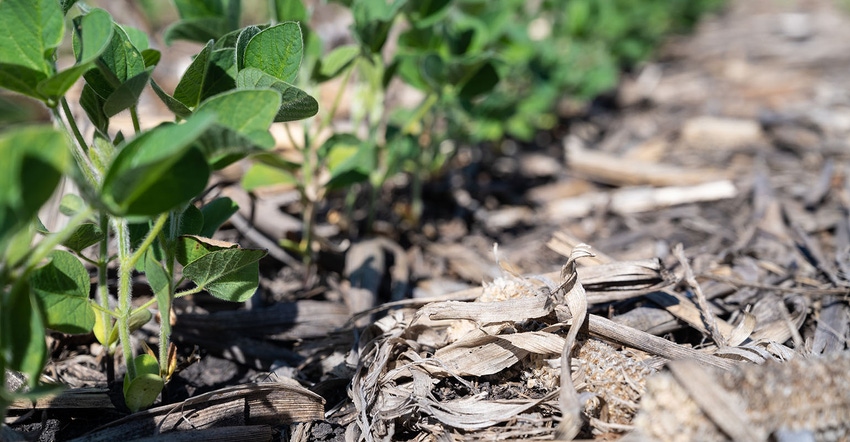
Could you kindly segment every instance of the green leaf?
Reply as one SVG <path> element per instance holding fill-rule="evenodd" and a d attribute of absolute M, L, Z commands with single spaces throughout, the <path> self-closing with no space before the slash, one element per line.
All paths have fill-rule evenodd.
<path fill-rule="evenodd" d="M 5 0 L 0 3 L 0 37 L 0 63 L 17 65 L 48 75 L 53 72 L 49 61 L 52 50 L 60 44 L 64 33 L 64 20 L 62 10 L 57 0 Z"/>
<path fill-rule="evenodd" d="M 209 58 L 212 52 L 213 41 L 209 41 L 206 45 L 195 57 L 181 78 L 174 92 L 173 98 L 179 101 L 189 108 L 194 108 L 201 102 L 201 93 L 209 63 Z"/>
<path fill-rule="evenodd" d="M 183 124 L 162 125 L 143 134 L 128 143 L 119 153 L 105 176 L 102 191 L 102 198 L 113 213 L 120 216 L 151 216 L 165 212 L 189 200 L 201 192 L 205 186 L 210 173 L 205 159 L 199 151 L 192 148 L 192 143 L 212 125 L 214 118 L 210 115 L 198 115 L 190 118 Z"/>
<path fill-rule="evenodd" d="M 276 22 L 293 21 L 306 22 L 308 19 L 308 12 L 302 1 L 298 0 L 274 0 L 273 7 L 273 12 Z"/>
<path fill-rule="evenodd" d="M 93 333 L 98 342 L 109 349 L 114 342 L 110 340 L 113 328 L 111 321 L 111 316 L 100 312 L 96 312 L 95 317 L 95 324 L 93 328 Z M 115 335 L 115 340 L 117 340 L 117 329 Z"/>
<path fill-rule="evenodd" d="M 225 8 L 222 0 L 173 0 L 179 14 L 182 19 L 212 17 L 219 17 L 223 16 L 225 12 Z"/>
<path fill-rule="evenodd" d="M 244 59 L 245 51 L 251 39 L 258 34 L 262 30 L 256 26 L 247 26 L 240 32 L 236 41 L 235 48 L 236 52 L 235 53 L 237 67 L 238 71 L 244 69 Z"/>
<path fill-rule="evenodd" d="M 86 208 L 86 204 L 84 200 L 79 195 L 73 194 L 66 194 L 62 196 L 59 209 L 60 213 L 66 216 L 71 217 L 82 211 Z"/>
<path fill-rule="evenodd" d="M 415 27 L 424 28 L 432 26 L 438 21 L 444 18 L 448 10 L 448 6 L 452 0 L 419 0 L 419 1 L 407 3 L 407 12 L 410 16 L 410 23 Z"/>
<path fill-rule="evenodd" d="M 285 82 L 279 80 L 255 68 L 248 68 L 240 71 L 237 75 L 237 87 L 241 89 L 246 88 L 270 88 L 276 90 L 281 93 L 282 99 L 280 106 L 274 118 L 274 122 L 280 122 L 293 121 L 311 117 L 317 114 L 318 110 L 318 102 L 312 97 L 302 90 Z"/>
<path fill-rule="evenodd" d="M 34 295 L 26 284 L 15 285 L 16 290 L 9 293 L 10 297 L 2 312 L 3 318 L 1 342 L 5 358 L 8 363 L 7 368 L 28 374 L 30 386 L 37 384 L 43 367 L 47 359 L 47 349 L 45 341 L 45 326 Z"/>
<path fill-rule="evenodd" d="M 0 244 L 0 251 L 5 247 L 5 253 L 0 258 L 8 268 L 13 268 L 29 255 L 32 250 L 33 239 L 39 230 L 39 223 L 36 217 L 35 221 L 27 223 L 19 230 L 14 232 L 8 240 L 7 245 Z"/>
<path fill-rule="evenodd" d="M 146 49 L 142 51 L 142 55 L 146 69 L 157 65 L 161 59 L 161 52 L 157 50 L 153 49 Z"/>
<path fill-rule="evenodd" d="M 136 412 L 142 409 L 150 407 L 155 401 L 164 386 L 164 382 L 162 378 L 159 374 L 159 365 L 157 361 L 153 356 L 147 354 L 143 354 L 136 357 L 133 362 L 136 370 L 136 374 L 135 378 L 131 379 L 126 375 L 124 379 L 123 388 L 126 405 L 131 411 Z"/>
<path fill-rule="evenodd" d="M 238 244 L 221 241 L 195 235 L 181 235 L 178 240 L 175 252 L 175 257 L 180 264 L 185 266 L 214 251 L 238 248 Z"/>
<path fill-rule="evenodd" d="M 183 103 L 169 95 L 164 91 L 161 88 L 153 79 L 150 82 L 152 88 L 156 94 L 163 102 L 169 110 L 179 117 L 184 118 L 188 118 L 192 113 L 190 109 Z"/>
<path fill-rule="evenodd" d="M 102 97 L 108 97 L 117 86 L 145 72 L 146 67 L 140 51 L 134 46 L 123 28 L 115 24 L 110 42 L 99 58 L 105 68 L 98 70 L 105 76 L 106 86 L 99 82 L 91 85 Z M 88 82 L 89 74 L 96 71 L 90 71 L 86 76 Z"/>
<path fill-rule="evenodd" d="M 459 92 L 459 97 L 466 99 L 472 99 L 476 97 L 490 92 L 499 82 L 499 75 L 495 68 L 491 62 L 487 62 L 482 66 L 464 83 Z"/>
<path fill-rule="evenodd" d="M 52 194 L 62 175 L 68 171 L 71 163 L 67 137 L 49 126 L 33 126 L 8 131 L 0 135 L 0 253 L 4 248 L 5 239 L 29 223 Z"/>
<path fill-rule="evenodd" d="M 387 39 L 392 23 L 406 2 L 406 0 L 395 0 L 391 2 L 387 2 L 387 0 L 363 0 L 354 3 L 351 8 L 354 21 L 354 28 L 355 34 L 362 45 L 369 49 L 371 53 L 379 53 Z"/>
<path fill-rule="evenodd" d="M 147 85 L 154 67 L 145 68 L 143 72 L 121 83 L 107 99 L 104 103 L 103 110 L 106 116 L 111 117 L 124 110 L 137 104 L 142 92 Z"/>
<path fill-rule="evenodd" d="M 44 101 L 48 100 L 38 92 L 38 85 L 43 79 L 47 78 L 47 74 L 26 67 L 8 63 L 0 63 L 0 87 L 1 87 Z"/>
<path fill-rule="evenodd" d="M 109 119 L 103 111 L 103 107 L 105 103 L 105 99 L 98 95 L 89 84 L 84 84 L 79 103 L 92 123 L 100 132 L 104 134 L 108 133 Z"/>
<path fill-rule="evenodd" d="M 214 49 L 210 57 L 209 66 L 204 81 L 204 85 L 201 98 L 202 100 L 233 89 L 237 86 L 235 80 L 237 72 L 234 48 L 226 48 L 222 49 Z"/>
<path fill-rule="evenodd" d="M 335 77 L 353 62 L 360 52 L 360 48 L 356 45 L 345 45 L 336 48 L 325 57 L 321 58 L 317 66 L 317 72 L 316 77 L 319 82 L 326 81 Z"/>
<path fill-rule="evenodd" d="M 176 40 L 184 40 L 205 43 L 210 40 L 217 39 L 231 31 L 232 29 L 225 18 L 217 17 L 209 17 L 205 18 L 200 18 L 184 19 L 177 22 L 168 27 L 165 32 L 163 37 L 166 44 L 170 45 Z"/>
<path fill-rule="evenodd" d="M 242 177 L 241 185 L 245 190 L 250 192 L 263 187 L 275 186 L 283 184 L 296 184 L 297 180 L 293 174 L 287 170 L 261 163 L 254 163 Z"/>
<path fill-rule="evenodd" d="M 62 11 L 63 15 L 66 15 L 71 8 L 79 0 L 60 0 L 60 3 L 62 7 Z"/>
<path fill-rule="evenodd" d="M 376 152 L 372 144 L 362 142 L 351 134 L 338 134 L 333 136 L 320 147 L 320 156 L 326 159 L 328 169 L 331 174 L 329 181 L 325 185 L 330 189 L 335 189 L 345 187 L 357 182 L 367 181 L 370 173 L 376 168 Z"/>
<path fill-rule="evenodd" d="M 55 100 L 62 96 L 85 72 L 93 67 L 95 61 L 104 51 L 111 41 L 113 32 L 113 23 L 110 14 L 102 9 L 94 9 L 87 14 L 74 19 L 73 45 L 77 61 L 75 65 L 39 83 L 38 89 L 41 94 Z"/>
<path fill-rule="evenodd" d="M 118 25 L 125 33 L 130 43 L 140 52 L 149 49 L 149 41 L 147 33 L 137 28 L 127 25 Z"/>
<path fill-rule="evenodd" d="M 291 84 L 296 78 L 301 64 L 303 52 L 303 42 L 301 28 L 298 22 L 284 22 L 261 31 L 249 41 L 244 53 L 244 67 L 254 67 L 278 79 Z"/>
<path fill-rule="evenodd" d="M 41 309 L 45 316 L 47 327 L 59 331 L 72 334 L 87 333 L 93 329 L 95 321 L 95 313 L 89 302 L 89 294 L 91 286 L 88 272 L 80 261 L 71 253 L 60 250 L 54 250 L 49 256 L 50 260 L 43 266 L 35 270 L 30 277 L 30 285 L 35 294 Z"/>
<path fill-rule="evenodd" d="M 232 49 L 236 48 L 237 42 L 239 36 L 245 29 L 237 29 L 231 31 L 215 40 L 214 49 L 225 49 L 229 48 Z"/>
<path fill-rule="evenodd" d="M 203 215 L 203 228 L 200 233 L 201 236 L 208 237 L 212 237 L 215 232 L 234 214 L 238 211 L 239 206 L 231 199 L 227 197 L 220 197 L 203 206 L 200 211 Z"/>
<path fill-rule="evenodd" d="M 215 170 L 219 170 L 247 156 L 256 152 L 263 152 L 273 146 L 272 139 L 264 140 L 265 146 L 261 146 L 257 145 L 256 141 L 251 139 L 247 136 L 221 125 L 214 125 L 205 132 L 197 141 L 196 145 L 204 154 L 210 166 Z"/>
<path fill-rule="evenodd" d="M 125 383 L 125 402 L 127 406 L 133 413 L 149 407 L 154 403 L 165 385 L 162 377 L 158 374 L 143 374 L 130 381 Z M 143 356 L 152 357 L 148 355 L 140 355 Z"/>
<path fill-rule="evenodd" d="M 74 18 L 73 48 L 76 57 L 77 65 L 88 64 L 96 60 L 106 49 L 112 40 L 114 30 L 112 16 L 106 11 L 99 8 L 95 8 L 88 13 Z"/>
<path fill-rule="evenodd" d="M 423 76 L 420 63 L 421 55 L 411 55 L 397 55 L 394 60 L 392 67 L 396 69 L 397 74 L 400 79 L 411 86 L 422 91 L 429 91 L 430 85 Z"/>
<path fill-rule="evenodd" d="M 259 283 L 259 274 L 258 261 L 268 253 L 264 250 L 234 249 L 225 249 L 211 252 L 193 261 L 184 267 L 183 272 L 184 276 L 191 280 L 200 287 L 219 299 L 238 302 L 242 302 L 250 298 L 256 290 Z"/>
<path fill-rule="evenodd" d="M 251 152 L 250 147 L 256 146 L 266 149 L 273 147 L 275 143 L 273 136 L 269 133 L 269 129 L 280 106 L 280 94 L 274 90 L 242 89 L 223 93 L 215 96 L 202 103 L 194 113 L 201 114 L 215 114 L 217 125 L 229 130 L 241 137 L 235 137 L 214 139 L 206 135 L 200 143 L 207 157 L 213 161 L 225 154 L 241 153 L 245 155 Z M 223 141 L 232 141 L 223 145 Z"/>
<path fill-rule="evenodd" d="M 206 113 L 215 115 L 217 124 L 233 130 L 247 137 L 259 146 L 267 148 L 274 146 L 274 139 L 269 132 L 269 128 L 281 104 L 280 94 L 272 90 L 234 90 L 217 95 L 205 101 L 197 108 L 196 113 Z"/>
<path fill-rule="evenodd" d="M 301 164 L 285 158 L 279 154 L 271 152 L 262 152 L 251 156 L 255 161 L 269 166 L 295 173 L 301 169 Z"/>
<path fill-rule="evenodd" d="M 96 223 L 83 223 L 77 227 L 69 238 L 62 243 L 65 247 L 78 253 L 87 248 L 99 242 L 105 238 L 105 234 Z"/>
<path fill-rule="evenodd" d="M 193 205 L 189 204 L 183 213 L 181 219 L 181 224 L 178 230 L 180 235 L 198 235 L 202 231 L 205 221 L 202 211 Z"/>

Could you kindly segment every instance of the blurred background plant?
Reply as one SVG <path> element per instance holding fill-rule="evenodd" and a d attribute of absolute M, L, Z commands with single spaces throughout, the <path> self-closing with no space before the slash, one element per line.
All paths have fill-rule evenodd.
<path fill-rule="evenodd" d="M 417 225 L 423 214 L 422 183 L 440 174 L 459 145 L 502 141 L 505 137 L 530 142 L 536 133 L 553 129 L 559 122 L 558 104 L 565 97 L 580 105 L 616 87 L 620 74 L 645 60 L 668 34 L 689 30 L 701 14 L 718 8 L 723 0 L 650 0 L 639 2 L 624 0 L 569 0 L 488 2 L 480 0 L 434 0 L 428 1 L 336 0 L 335 14 L 348 16 L 351 33 L 329 42 L 311 28 L 312 13 L 330 5 L 296 0 L 270 0 L 265 7 L 258 2 L 247 8 L 255 17 L 267 12 L 274 22 L 296 20 L 305 26 L 304 59 L 299 87 L 311 93 L 331 81 L 336 81 L 333 98 L 326 101 L 315 120 L 307 121 L 301 138 L 288 131 L 290 142 L 298 147 L 300 159 L 284 161 L 270 153 L 255 157 L 255 165 L 246 172 L 242 185 L 249 191 L 285 183 L 295 186 L 301 197 L 303 228 L 300 240 L 282 239 L 281 244 L 310 261 L 314 253 L 313 241 L 318 205 L 333 191 L 348 191 L 348 213 L 365 188 L 369 209 L 361 230 L 370 231 L 380 193 L 386 181 L 401 174 L 408 176 L 410 204 L 401 216 L 411 225 Z M 236 25 L 228 16 L 228 2 L 213 2 L 221 6 L 205 9 L 207 16 L 192 16 L 179 7 L 182 20 L 166 29 L 166 40 L 184 38 L 201 42 L 222 35 Z M 345 124 L 337 124 L 343 96 L 349 101 Z M 204 32 L 186 33 L 187 28 Z"/>
<path fill-rule="evenodd" d="M 489 2 L 477 0 L 456 0 L 457 11 L 446 25 L 459 29 L 468 34 L 475 51 L 489 51 L 498 54 L 498 71 L 503 80 L 493 91 L 465 112 L 452 113 L 450 133 L 466 134 L 471 141 L 498 140 L 506 136 L 529 142 L 539 130 L 552 130 L 560 121 L 556 106 L 565 97 L 582 104 L 616 87 L 622 72 L 632 69 L 651 55 L 669 34 L 690 30 L 702 14 L 716 10 L 723 4 L 723 0 L 647 0 L 638 2 L 627 0 L 558 0 Z"/>

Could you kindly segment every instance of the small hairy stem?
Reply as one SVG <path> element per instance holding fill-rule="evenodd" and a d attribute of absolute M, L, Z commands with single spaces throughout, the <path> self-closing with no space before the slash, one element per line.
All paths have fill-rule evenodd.
<path fill-rule="evenodd" d="M 133 363 L 134 351 L 130 338 L 129 321 L 131 314 L 132 288 L 131 282 L 132 272 L 138 262 L 162 230 L 168 217 L 168 214 L 162 214 L 158 218 L 137 250 L 131 255 L 129 226 L 127 219 L 114 219 L 113 223 L 115 228 L 118 246 L 119 273 L 118 296 L 119 306 L 118 327 L 120 344 L 122 348 L 128 376 L 132 379 L 136 377 L 135 367 Z"/>
<path fill-rule="evenodd" d="M 98 187 L 100 180 L 100 175 L 92 163 L 88 155 L 88 146 L 77 126 L 70 109 L 67 100 L 63 97 L 60 102 L 66 117 L 64 120 L 57 107 L 51 108 L 52 119 L 56 125 L 62 126 L 64 132 L 68 135 L 71 146 L 71 152 L 75 159 L 87 182 L 94 187 Z"/>
<path fill-rule="evenodd" d="M 170 302 L 169 302 L 167 311 L 160 310 L 160 328 L 159 339 L 160 337 L 159 346 L 159 358 L 160 374 L 166 374 L 169 362 L 168 353 L 171 329 L 170 318 Z"/>
<path fill-rule="evenodd" d="M 204 289 L 201 287 L 194 287 L 194 288 L 175 293 L 174 298 L 178 298 L 186 296 L 195 294 L 199 293 Z"/>
<path fill-rule="evenodd" d="M 170 317 L 175 288 L 174 279 L 174 266 L 175 258 L 172 245 L 176 240 L 180 232 L 180 228 L 182 221 L 183 212 L 173 211 L 168 215 L 170 222 L 168 231 L 162 245 L 165 255 L 165 262 L 166 272 L 169 276 L 170 280 L 168 291 L 168 302 L 159 305 L 160 320 L 159 341 L 159 356 L 160 372 L 164 374 L 168 373 L 169 355 L 169 346 L 171 330 Z"/>
<path fill-rule="evenodd" d="M 117 319 L 117 325 L 119 333 L 119 339 L 127 372 L 126 376 L 132 379 L 136 377 L 136 370 L 133 362 L 134 352 L 130 339 L 129 323 L 132 292 L 131 277 L 133 266 L 131 262 L 129 225 L 126 219 L 116 219 L 113 222 L 118 245 L 119 274 L 118 289 L 119 315 Z"/>
<path fill-rule="evenodd" d="M 105 212 L 101 211 L 99 218 L 99 226 L 104 235 L 99 244 L 97 264 L 97 284 L 96 293 L 98 305 L 103 310 L 95 313 L 101 316 L 102 323 L 106 325 L 106 330 L 109 330 L 109 324 L 111 324 L 111 315 L 104 313 L 110 311 L 109 307 L 108 266 L 109 257 L 108 244 L 109 217 Z M 109 345 L 104 345 L 104 350 L 109 352 Z"/>
<path fill-rule="evenodd" d="M 116 317 L 117 319 L 118 314 L 113 311 L 109 309 L 105 309 L 101 306 L 99 304 L 93 303 L 91 305 L 94 310 L 98 313 L 100 313 L 104 314 L 108 317 L 113 318 L 111 317 Z"/>

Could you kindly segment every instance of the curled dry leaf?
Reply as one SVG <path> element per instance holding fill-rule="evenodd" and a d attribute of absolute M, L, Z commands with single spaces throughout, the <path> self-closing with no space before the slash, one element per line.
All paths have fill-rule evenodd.
<path fill-rule="evenodd" d="M 594 339 L 577 342 L 579 333 L 587 317 L 587 300 L 576 269 L 576 259 L 590 256 L 589 248 L 583 245 L 576 248 L 564 268 L 563 283 L 559 285 L 540 275 L 524 278 L 507 269 L 500 278 L 486 284 L 475 302 L 444 301 L 428 304 L 416 311 L 398 310 L 366 330 L 356 352 L 349 360 L 358 362 L 350 393 L 357 410 L 356 424 L 362 440 L 392 440 L 401 431 L 412 431 L 435 436 L 471 439 L 491 439 L 495 432 L 517 434 L 552 434 L 560 421 L 570 420 L 575 423 L 568 431 L 574 435 L 582 428 L 587 415 L 591 425 L 622 425 L 630 423 L 646 377 L 653 371 L 638 351 L 626 352 Z M 563 384 L 571 387 L 573 401 L 565 409 L 559 397 L 564 391 Z"/>
<path fill-rule="evenodd" d="M 561 354 L 561 368 L 559 404 L 561 409 L 562 419 L 556 431 L 556 438 L 572 440 L 580 431 L 582 424 L 581 418 L 582 404 L 572 379 L 570 371 L 571 365 L 571 353 L 575 345 L 579 330 L 583 327 L 587 314 L 587 300 L 585 291 L 578 279 L 578 274 L 576 270 L 576 259 L 593 256 L 586 244 L 579 244 L 573 250 L 561 273 L 563 282 L 555 294 L 556 300 L 562 291 L 564 300 L 572 320 L 572 325 L 569 330 Z M 562 312 L 563 305 L 556 305 L 555 310 L 559 320 L 564 321 L 566 316 Z"/>

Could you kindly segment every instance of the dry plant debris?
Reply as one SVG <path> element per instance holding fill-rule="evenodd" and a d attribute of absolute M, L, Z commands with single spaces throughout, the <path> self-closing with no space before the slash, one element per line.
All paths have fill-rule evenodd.
<path fill-rule="evenodd" d="M 271 383 L 252 384 L 229 387 L 194 397 L 180 403 L 162 406 L 136 413 L 115 421 L 74 441 L 83 442 L 126 440 L 149 437 L 160 437 L 164 433 L 192 431 L 191 435 L 198 438 L 205 436 L 215 440 L 223 440 L 228 437 L 237 437 L 243 440 L 271 440 L 273 428 L 289 423 L 317 420 L 323 417 L 324 401 L 320 396 L 301 387 L 287 382 Z M 209 430 L 205 433 L 195 434 L 194 430 Z"/>
<path fill-rule="evenodd" d="M 428 304 L 417 310 L 397 310 L 374 324 L 360 340 L 358 367 L 349 388 L 358 414 L 356 418 L 361 440 L 398 440 L 412 437 L 417 440 L 490 440 L 494 438 L 545 438 L 554 435 L 569 439 L 588 429 L 596 433 L 620 432 L 629 429 L 647 378 L 658 367 L 658 359 L 634 348 L 622 349 L 600 340 L 598 336 L 616 336 L 623 328 L 593 314 L 587 322 L 587 296 L 576 271 L 576 259 L 591 256 L 586 245 L 576 246 L 562 272 L 563 283 L 557 285 L 545 276 L 523 278 L 506 270 L 503 276 L 485 285 L 475 302 L 443 301 Z M 622 274 L 608 274 L 609 283 L 628 279 Z M 650 335 L 632 329 L 632 337 L 645 338 Z M 645 343 L 645 347 L 664 353 L 668 350 Z M 684 349 L 686 356 L 697 353 Z"/>
<path fill-rule="evenodd" d="M 631 440 L 686 441 L 700 440 L 705 441 L 764 441 L 771 437 L 779 440 L 796 435 L 794 440 L 841 441 L 850 436 L 850 352 L 837 352 L 827 356 L 806 358 L 799 355 L 786 362 L 770 361 L 761 366 L 743 365 L 728 371 L 719 371 L 702 367 L 689 361 L 676 361 L 669 364 L 670 370 L 649 378 L 634 425 L 638 427 Z"/>
<path fill-rule="evenodd" d="M 646 278 L 629 264 L 618 263 L 598 252 L 595 265 L 576 270 L 576 258 L 590 256 L 587 246 L 580 244 L 574 246 L 557 285 L 549 275 L 521 277 L 502 261 L 503 275 L 478 290 L 455 293 L 457 299 L 470 299 L 470 292 L 479 295 L 471 301 L 442 300 L 414 309 L 397 310 L 375 323 L 359 340 L 357 368 L 349 388 L 356 412 L 349 440 L 499 440 L 517 438 L 570 440 L 576 437 L 615 438 L 626 434 L 630 440 L 756 440 L 802 434 L 821 440 L 844 440 L 850 412 L 850 353 L 842 352 L 810 359 L 783 345 L 801 324 L 799 312 L 770 316 L 757 310 L 741 311 L 736 326 L 721 320 L 712 310 L 680 246 L 676 248 L 685 286 L 698 293 L 693 299 L 666 288 L 652 293 L 657 299 L 671 301 L 667 310 L 715 341 L 698 350 L 586 312 L 594 293 L 585 291 L 581 274 L 595 275 L 594 268 L 623 269 L 625 274 L 612 273 L 594 280 L 603 292 L 605 283 L 616 284 Z M 571 239 L 560 233 L 552 245 L 564 251 Z M 669 361 L 669 369 L 657 373 Z"/>

